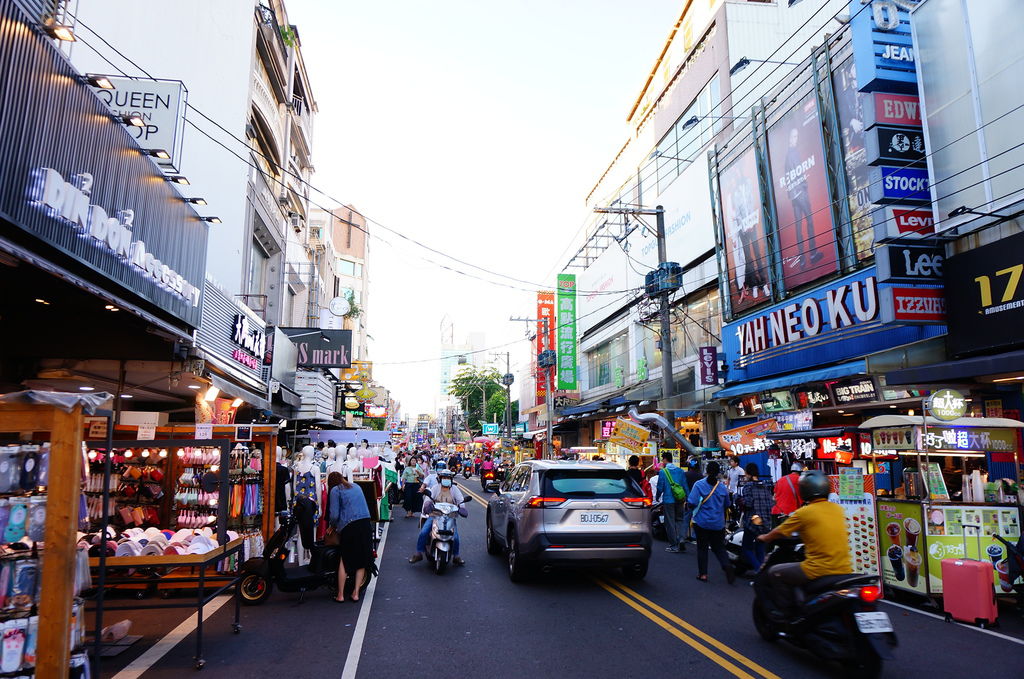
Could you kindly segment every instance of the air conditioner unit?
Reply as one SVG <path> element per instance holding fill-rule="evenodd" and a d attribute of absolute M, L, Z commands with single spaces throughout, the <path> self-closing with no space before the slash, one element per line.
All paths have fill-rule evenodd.
<path fill-rule="evenodd" d="M 289 191 L 283 190 L 278 197 L 279 204 L 284 205 L 288 205 L 290 201 Z"/>
<path fill-rule="evenodd" d="M 292 211 L 289 215 L 289 221 L 290 225 L 296 233 L 301 233 L 302 229 L 303 221 L 304 221 L 301 215 Z"/>

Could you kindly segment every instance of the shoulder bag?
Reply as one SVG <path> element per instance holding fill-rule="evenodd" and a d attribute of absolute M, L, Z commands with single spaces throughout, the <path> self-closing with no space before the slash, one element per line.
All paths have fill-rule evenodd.
<path fill-rule="evenodd" d="M 702 497 L 696 508 L 693 510 L 691 520 L 691 529 L 695 527 L 695 521 L 705 501 L 714 494 L 715 491 L 720 484 L 720 481 L 717 481 L 706 496 Z"/>

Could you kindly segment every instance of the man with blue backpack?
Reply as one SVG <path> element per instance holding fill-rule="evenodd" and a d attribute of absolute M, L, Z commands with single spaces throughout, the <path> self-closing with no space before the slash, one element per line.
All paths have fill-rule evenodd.
<path fill-rule="evenodd" d="M 663 451 L 661 455 L 662 465 L 659 475 L 655 500 L 662 502 L 662 510 L 665 517 L 669 544 L 665 551 L 674 553 L 685 552 L 686 546 L 683 540 L 685 527 L 684 522 L 684 514 L 689 487 L 684 471 L 678 466 L 673 463 L 673 453 Z"/>

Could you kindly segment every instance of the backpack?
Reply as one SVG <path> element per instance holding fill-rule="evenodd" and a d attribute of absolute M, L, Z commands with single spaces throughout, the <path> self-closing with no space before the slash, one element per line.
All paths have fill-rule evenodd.
<path fill-rule="evenodd" d="M 673 496 L 677 502 L 685 501 L 687 496 L 687 491 L 684 486 L 675 481 L 669 469 L 667 467 L 664 469 L 667 480 Z"/>

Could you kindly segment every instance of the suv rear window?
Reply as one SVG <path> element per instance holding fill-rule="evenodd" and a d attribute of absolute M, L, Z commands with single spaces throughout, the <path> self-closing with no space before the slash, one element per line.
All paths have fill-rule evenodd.
<path fill-rule="evenodd" d="M 549 470 L 544 477 L 544 495 L 568 497 L 589 497 L 618 498 L 642 495 L 641 491 L 623 470 Z"/>

